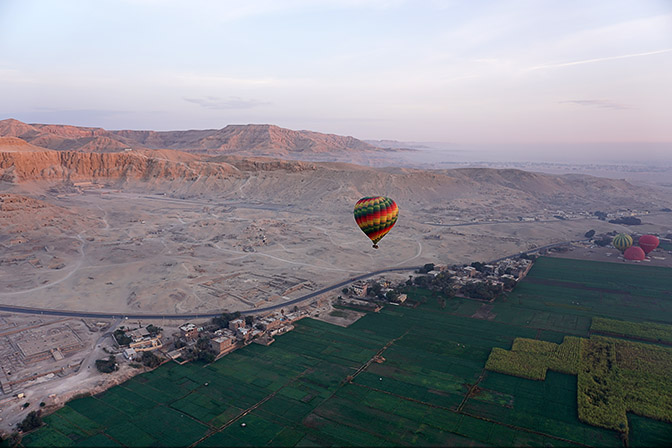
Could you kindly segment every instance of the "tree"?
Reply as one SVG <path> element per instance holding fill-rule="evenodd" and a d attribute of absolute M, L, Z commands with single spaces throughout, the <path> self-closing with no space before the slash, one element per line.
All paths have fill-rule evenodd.
<path fill-rule="evenodd" d="M 161 362 L 160 358 L 150 351 L 143 351 L 141 357 L 142 364 L 148 367 L 153 368 L 159 366 Z"/>
<path fill-rule="evenodd" d="M 373 281 L 369 286 L 367 290 L 367 295 L 374 297 L 377 297 L 380 293 L 382 289 L 382 287 L 379 282 Z"/>
<path fill-rule="evenodd" d="M 150 334 L 153 337 L 155 337 L 163 331 L 164 330 L 160 327 L 159 327 L 151 324 L 147 326 L 146 329 Z"/>
<path fill-rule="evenodd" d="M 604 235 L 599 239 L 594 240 L 594 244 L 600 247 L 604 247 L 612 243 L 612 238 L 608 236 Z"/>
<path fill-rule="evenodd" d="M 209 339 L 204 337 L 200 337 L 197 341 L 196 346 L 199 350 L 206 350 L 210 347 L 210 343 Z"/>
<path fill-rule="evenodd" d="M 434 263 L 428 263 L 418 270 L 418 273 L 427 273 L 433 270 L 434 270 L 435 266 Z"/>
<path fill-rule="evenodd" d="M 588 238 L 592 238 L 595 234 L 595 230 L 592 229 L 585 233 L 584 237 L 590 239 Z"/>
<path fill-rule="evenodd" d="M 344 295 L 349 293 L 349 288 L 345 287 L 344 287 L 341 292 L 343 293 L 341 294 L 345 294 Z"/>
<path fill-rule="evenodd" d="M 118 366 L 116 362 L 116 358 L 114 355 L 110 355 L 108 359 L 102 359 L 96 360 L 96 366 L 97 370 L 103 373 L 111 373 L 118 370 Z"/>
<path fill-rule="evenodd" d="M 198 359 L 208 364 L 214 362 L 216 356 L 215 352 L 209 349 L 207 350 L 201 350 L 198 355 Z"/>
<path fill-rule="evenodd" d="M 422 287 L 429 287 L 431 280 L 432 279 L 428 276 L 424 275 L 422 276 L 418 276 L 413 279 L 413 281 L 417 286 Z"/>
<path fill-rule="evenodd" d="M 609 223 L 617 224 L 632 225 L 641 225 L 641 219 L 634 217 L 620 217 L 620 218 L 609 220 Z"/>
<path fill-rule="evenodd" d="M 606 220 L 607 216 L 607 213 L 600 211 L 596 211 L 595 210 L 594 215 L 598 217 L 599 220 Z"/>
<path fill-rule="evenodd" d="M 255 318 L 253 315 L 249 315 L 245 316 L 245 324 L 248 326 L 252 326 L 253 323 Z"/>
<path fill-rule="evenodd" d="M 464 285 L 462 289 L 464 294 L 469 297 L 481 299 L 488 300 L 492 299 L 502 292 L 502 286 L 493 284 L 490 282 L 479 282 L 477 283 L 468 283 Z"/>
<path fill-rule="evenodd" d="M 220 316 L 214 317 L 212 320 L 212 324 L 219 328 L 226 328 L 231 320 L 234 320 L 240 317 L 240 312 L 236 312 L 232 313 L 224 313 Z"/>
<path fill-rule="evenodd" d="M 113 333 L 115 339 L 120 346 L 128 345 L 133 341 L 130 337 L 126 335 L 124 330 L 120 328 Z"/>
<path fill-rule="evenodd" d="M 485 263 L 479 262 L 472 262 L 471 265 L 471 267 L 475 268 L 478 272 L 484 272 L 485 270 Z"/>
<path fill-rule="evenodd" d="M 42 424 L 41 411 L 31 411 L 25 418 L 22 422 L 17 425 L 18 429 L 23 432 L 27 432 L 33 429 L 40 427 Z"/>

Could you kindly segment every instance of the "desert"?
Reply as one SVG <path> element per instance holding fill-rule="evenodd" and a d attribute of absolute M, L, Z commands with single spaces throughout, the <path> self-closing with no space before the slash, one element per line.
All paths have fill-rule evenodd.
<path fill-rule="evenodd" d="M 264 316 L 272 309 L 291 310 L 346 328 L 365 313 L 333 308 L 340 287 L 300 302 L 296 300 L 366 273 L 397 268 L 376 278 L 391 282 L 404 282 L 426 263 L 448 266 L 484 262 L 558 244 L 583 241 L 589 229 L 599 234 L 630 229 L 598 218 L 598 210 L 612 217 L 636 216 L 642 219 L 638 232 L 672 233 L 669 217 L 670 195 L 658 186 L 579 174 L 552 174 L 509 168 L 472 167 L 451 169 L 403 168 L 393 156 L 388 167 L 383 163 L 390 151 L 338 137 L 318 134 L 318 143 L 310 144 L 316 134 L 276 128 L 260 137 L 258 127 L 235 127 L 238 133 L 252 132 L 239 152 L 224 145 L 184 150 L 186 136 L 214 133 L 194 130 L 184 133 L 116 132 L 56 126 L 29 125 L 7 119 L 1 123 L 9 136 L 0 139 L 0 305 L 11 311 L 13 306 L 30 308 L 29 315 L 6 313 L 0 315 L 0 335 L 6 343 L 3 365 L 4 406 L 16 414 L 2 413 L 0 424 L 8 431 L 41 402 L 48 412 L 59 408 L 74 396 L 101 392 L 149 369 L 124 358 L 112 334 L 117 328 L 156 325 L 164 329 L 160 350 L 165 357 L 179 340 L 180 327 L 194 314 L 213 315 L 236 312 Z M 352 214 L 355 201 L 373 193 L 395 198 L 400 210 L 398 222 L 376 251 L 357 227 Z M 558 256 L 580 256 L 585 259 L 616 260 L 609 251 L 578 246 Z M 96 372 L 96 362 L 111 353 L 118 354 L 120 369 L 110 376 Z M 81 144 L 88 134 L 122 136 L 121 144 L 95 138 L 95 146 Z M 63 317 L 35 316 L 41 310 L 66 312 Z M 29 407 L 18 407 L 24 402 L 11 397 L 19 392 L 29 397 Z M 102 313 L 99 318 L 76 317 L 77 313 Z M 669 261 L 652 260 L 654 265 L 669 266 Z"/>

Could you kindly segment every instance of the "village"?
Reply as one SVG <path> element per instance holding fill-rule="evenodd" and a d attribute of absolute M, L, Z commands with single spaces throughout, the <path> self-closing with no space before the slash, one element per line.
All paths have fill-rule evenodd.
<path fill-rule="evenodd" d="M 505 292 L 511 291 L 529 272 L 537 256 L 551 253 L 562 257 L 568 252 L 581 252 L 581 257 L 597 256 L 609 260 L 613 246 L 601 247 L 599 242 L 612 236 L 592 233 L 588 239 L 568 244 L 561 244 L 492 261 L 457 265 L 425 264 L 403 280 L 404 274 L 377 277 L 353 282 L 340 289 L 298 304 L 267 313 L 242 312 L 227 312 L 206 321 L 145 321 L 38 317 L 24 317 L 8 314 L 0 315 L 0 387 L 0 403 L 23 414 L 33 409 L 57 409 L 68 397 L 53 392 L 49 384 L 79 379 L 84 374 L 95 391 L 165 363 L 174 362 L 180 364 L 197 361 L 209 364 L 251 343 L 271 346 L 277 336 L 294 330 L 296 321 L 310 317 L 346 327 L 368 312 L 378 312 L 385 306 L 419 306 L 408 294 L 412 288 L 419 287 L 435 291 L 442 304 L 455 297 L 482 302 L 484 307 Z M 659 250 L 645 261 L 667 264 L 665 250 Z M 663 237 L 664 244 L 668 247 L 671 241 Z M 10 414 L 2 412 L 0 422 Z"/>
<path fill-rule="evenodd" d="M 223 314 L 206 322 L 199 323 L 185 322 L 178 327 L 178 331 L 164 336 L 163 329 L 151 324 L 144 327 L 122 326 L 114 332 L 115 343 L 126 361 L 140 362 L 151 368 L 163 362 L 173 361 L 182 364 L 195 360 L 212 362 L 240 348 L 252 343 L 270 346 L 277 336 L 293 330 L 295 322 L 306 317 L 319 317 L 319 304 L 330 303 L 334 310 L 345 309 L 368 312 L 378 312 L 387 304 L 395 306 L 418 306 L 409 301 L 406 292 L 414 285 L 440 290 L 448 297 L 462 297 L 490 302 L 504 291 L 509 291 L 530 271 L 533 257 L 525 255 L 521 257 L 507 258 L 492 264 L 475 262 L 470 265 L 441 265 L 427 264 L 417 271 L 415 278 L 394 285 L 392 281 L 383 278 L 365 281 L 357 281 L 342 289 L 336 297 L 325 297 L 302 307 L 296 306 L 288 313 L 284 309 L 261 316 L 236 312 Z M 160 357 L 149 353 L 160 352 Z"/>

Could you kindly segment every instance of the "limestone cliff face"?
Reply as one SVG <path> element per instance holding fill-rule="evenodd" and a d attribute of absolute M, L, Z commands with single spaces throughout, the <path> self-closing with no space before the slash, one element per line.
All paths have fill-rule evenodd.
<path fill-rule="evenodd" d="M 195 161 L 186 162 L 176 162 L 168 159 L 156 158 L 141 154 L 127 153 L 85 153 L 69 151 L 43 151 L 41 152 L 0 152 L 0 180 L 12 182 L 38 181 L 85 180 L 95 179 L 140 180 L 148 180 L 156 178 L 169 181 L 178 179 L 195 180 L 201 176 L 219 178 L 235 176 L 238 171 L 235 167 L 225 163 L 207 163 Z"/>

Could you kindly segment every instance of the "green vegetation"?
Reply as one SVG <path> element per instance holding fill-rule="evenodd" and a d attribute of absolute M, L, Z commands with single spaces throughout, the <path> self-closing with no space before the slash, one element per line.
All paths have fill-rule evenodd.
<path fill-rule="evenodd" d="M 486 364 L 486 369 L 498 372 L 536 380 L 544 380 L 548 369 L 567 374 L 577 374 L 579 366 L 580 344 L 580 338 L 566 336 L 561 344 L 537 340 L 518 338 L 514 341 L 511 351 L 498 348 L 493 348 Z"/>
<path fill-rule="evenodd" d="M 211 320 L 212 325 L 218 328 L 226 328 L 231 320 L 234 320 L 240 317 L 240 312 L 236 312 L 232 313 L 224 313 L 220 316 L 216 317 Z"/>
<path fill-rule="evenodd" d="M 18 424 L 18 429 L 23 432 L 27 432 L 39 427 L 42 425 L 41 411 L 31 411 L 24 419 L 21 423 Z"/>
<path fill-rule="evenodd" d="M 502 285 L 493 283 L 488 281 L 489 282 L 478 282 L 468 283 L 463 286 L 462 291 L 467 297 L 485 300 L 490 300 L 496 297 L 504 291 Z"/>
<path fill-rule="evenodd" d="M 590 329 L 592 332 L 596 332 L 609 334 L 629 338 L 633 338 L 656 342 L 672 343 L 672 325 L 661 324 L 652 322 L 631 322 L 597 317 L 593 317 Z"/>
<path fill-rule="evenodd" d="M 111 373 L 119 369 L 116 362 L 116 358 L 113 354 L 108 359 L 104 359 L 96 360 L 96 367 L 100 372 L 105 373 Z"/>
<path fill-rule="evenodd" d="M 157 356 L 151 351 L 143 351 L 140 359 L 143 365 L 152 368 L 159 366 L 161 363 L 161 359 Z"/>
<path fill-rule="evenodd" d="M 149 324 L 151 325 L 147 325 L 146 330 L 149 332 L 150 336 L 155 337 L 160 334 L 163 330 L 163 328 Z"/>
<path fill-rule="evenodd" d="M 407 286 L 408 300 L 420 306 L 389 306 L 344 328 L 311 319 L 297 321 L 295 330 L 279 337 L 271 347 L 251 344 L 210 364 L 165 364 L 98 395 L 76 399 L 44 419 L 45 426 L 24 436 L 22 446 L 85 446 L 113 444 L 129 446 L 476 446 L 622 446 L 622 436 L 628 436 L 630 446 L 665 446 L 672 438 L 672 426 L 665 414 L 671 407 L 669 348 L 611 338 L 589 337 L 592 316 L 672 323 L 672 270 L 648 266 L 590 262 L 542 257 L 515 290 L 490 303 L 459 297 L 449 298 L 440 291 Z M 532 363 L 525 369 L 545 372 L 534 380 L 485 369 L 500 363 L 501 370 L 522 360 L 521 355 Z M 623 414 L 611 415 L 597 400 L 602 399 L 622 401 Z M 579 389 L 587 398 L 594 396 L 598 404 L 581 411 L 587 420 L 579 420 Z M 591 424 L 609 418 L 609 429 Z"/>
<path fill-rule="evenodd" d="M 577 401 L 579 419 L 592 425 L 627 433 L 628 427 L 626 411 L 672 423 L 672 383 L 669 379 L 669 373 L 672 369 L 672 349 L 634 342 L 598 336 L 589 339 L 566 337 L 561 345 L 548 342 L 528 339 L 516 339 L 510 351 L 494 347 L 485 366 L 489 370 L 535 380 L 544 380 L 548 369 L 568 374 L 578 375 Z"/>
<path fill-rule="evenodd" d="M 120 346 L 130 345 L 129 344 L 133 341 L 130 337 L 126 335 L 124 330 L 122 329 L 117 329 L 113 334 L 115 339 Z"/>

